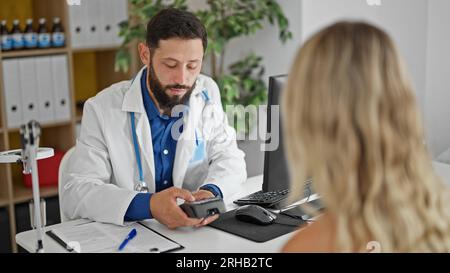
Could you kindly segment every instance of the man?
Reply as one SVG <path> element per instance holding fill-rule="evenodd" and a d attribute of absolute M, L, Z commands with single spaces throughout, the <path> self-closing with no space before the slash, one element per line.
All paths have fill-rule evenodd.
<path fill-rule="evenodd" d="M 232 195 L 247 178 L 243 152 L 237 148 L 235 131 L 228 125 L 226 116 L 222 109 L 218 87 L 212 79 L 200 74 L 207 43 L 206 29 L 192 13 L 175 9 L 166 9 L 154 16 L 147 25 L 146 43 L 139 43 L 139 54 L 144 67 L 133 80 L 114 84 L 86 102 L 84 109 L 81 131 L 76 147 L 68 162 L 68 169 L 62 178 L 61 203 L 63 213 L 68 219 L 85 218 L 122 225 L 127 221 L 135 221 L 153 218 L 170 228 L 207 225 L 219 216 L 215 216 L 205 219 L 190 219 L 178 206 L 177 199 L 188 201 L 200 200 L 217 196 L 223 197 Z"/>

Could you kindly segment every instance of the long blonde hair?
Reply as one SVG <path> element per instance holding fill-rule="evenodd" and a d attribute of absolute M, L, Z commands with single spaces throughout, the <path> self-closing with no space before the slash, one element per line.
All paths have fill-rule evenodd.
<path fill-rule="evenodd" d="M 313 177 L 313 187 L 322 197 L 328 212 L 336 221 L 336 251 L 365 251 L 368 241 L 377 241 L 384 252 L 446 252 L 450 250 L 450 204 L 448 200 L 448 190 L 434 172 L 429 154 L 424 144 L 424 134 L 412 87 L 405 71 L 404 65 L 391 38 L 381 30 L 364 22 L 339 22 L 322 30 L 307 41 L 296 56 L 282 100 L 286 149 L 291 175 L 292 192 L 299 193 L 307 177 Z"/>

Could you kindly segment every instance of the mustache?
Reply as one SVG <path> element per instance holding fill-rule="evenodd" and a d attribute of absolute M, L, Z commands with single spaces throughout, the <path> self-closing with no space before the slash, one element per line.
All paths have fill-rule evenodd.
<path fill-rule="evenodd" d="M 168 85 L 164 88 L 167 89 L 172 89 L 170 88 L 177 89 L 183 89 L 188 90 L 192 88 L 192 86 L 181 85 L 179 84 L 175 84 L 173 85 Z"/>

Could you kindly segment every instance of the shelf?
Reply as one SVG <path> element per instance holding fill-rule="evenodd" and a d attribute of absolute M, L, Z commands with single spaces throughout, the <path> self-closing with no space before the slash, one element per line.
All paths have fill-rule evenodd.
<path fill-rule="evenodd" d="M 70 120 L 66 121 L 50 123 L 44 123 L 40 124 L 41 128 L 43 129 L 47 128 L 51 128 L 56 127 L 69 125 L 72 121 Z M 8 132 L 19 132 L 20 130 L 20 128 L 7 128 Z"/>
<path fill-rule="evenodd" d="M 43 56 L 47 55 L 64 54 L 68 53 L 68 49 L 66 48 L 51 48 L 47 49 L 37 49 L 23 50 L 6 52 L 2 52 L 1 56 L 2 56 L 3 59 L 10 58 L 24 57 Z"/>
<path fill-rule="evenodd" d="M 76 106 L 79 102 L 83 102 L 94 96 L 99 92 L 115 83 L 130 79 L 132 76 L 132 72 L 124 73 L 115 71 L 115 63 L 116 49 L 106 49 L 102 51 L 81 51 L 73 54 L 74 92 Z M 77 112 L 83 110 L 76 107 Z M 81 116 L 78 113 L 77 116 Z"/>
<path fill-rule="evenodd" d="M 14 196 L 13 199 L 15 204 L 27 202 L 33 198 L 32 192 L 32 188 L 28 188 L 23 185 L 24 184 L 15 183 L 14 186 L 14 193 L 13 191 Z M 49 187 L 40 187 L 40 197 L 43 198 L 53 197 L 58 196 L 58 187 L 56 186 L 53 186 Z"/>
<path fill-rule="evenodd" d="M 119 49 L 121 47 L 118 45 L 108 45 L 104 46 L 95 47 L 87 48 L 73 48 L 72 51 L 74 53 L 94 52 L 109 51 L 115 51 Z"/>
<path fill-rule="evenodd" d="M 6 207 L 9 203 L 8 199 L 4 197 L 0 197 L 0 207 Z"/>

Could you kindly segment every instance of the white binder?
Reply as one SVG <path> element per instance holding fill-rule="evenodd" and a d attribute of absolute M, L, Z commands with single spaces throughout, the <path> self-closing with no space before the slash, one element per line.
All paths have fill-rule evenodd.
<path fill-rule="evenodd" d="M 115 25 L 113 13 L 114 11 L 113 7 L 114 1 L 108 0 L 96 0 L 99 1 L 100 11 L 100 22 L 99 41 L 99 45 L 104 46 L 114 46 L 114 31 L 116 31 L 116 28 L 114 28 L 114 23 Z"/>
<path fill-rule="evenodd" d="M 119 24 L 123 21 L 128 19 L 128 1 L 126 0 L 113 0 L 111 1 L 113 12 L 113 30 L 111 33 L 112 37 L 111 37 L 113 46 L 114 45 L 121 45 L 123 41 L 123 37 L 119 37 L 120 29 Z"/>
<path fill-rule="evenodd" d="M 85 47 L 87 40 L 88 29 L 87 14 L 87 0 L 80 0 L 80 5 L 69 5 L 68 7 L 69 13 L 70 35 L 72 48 L 76 49 Z"/>
<path fill-rule="evenodd" d="M 22 124 L 25 124 L 32 120 L 37 120 L 39 116 L 38 105 L 37 103 L 38 99 L 38 94 L 36 88 L 37 84 L 35 71 L 34 58 L 18 58 L 19 68 L 19 73 L 20 87 L 22 102 Z"/>
<path fill-rule="evenodd" d="M 17 59 L 7 59 L 2 61 L 3 63 L 3 77 L 5 97 L 7 128 L 16 128 L 20 127 L 22 120 L 22 107 L 20 87 L 19 70 L 19 64 Z"/>
<path fill-rule="evenodd" d="M 90 47 L 95 47 L 99 46 L 100 40 L 101 27 L 100 22 L 101 15 L 100 0 L 90 0 L 83 3 L 87 15 L 86 19 L 88 26 L 86 38 L 86 42 L 83 46 Z"/>
<path fill-rule="evenodd" d="M 71 117 L 70 102 L 69 84 L 67 56 L 65 55 L 56 55 L 51 57 L 52 70 L 53 80 L 53 94 L 55 102 L 55 121 L 59 122 L 66 121 L 70 120 Z"/>
<path fill-rule="evenodd" d="M 37 57 L 34 59 L 34 63 L 36 75 L 37 85 L 36 85 L 38 97 L 39 122 L 43 124 L 53 122 L 55 118 L 55 102 L 53 97 L 52 70 L 51 61 L 50 57 L 46 56 L 47 57 Z"/>

